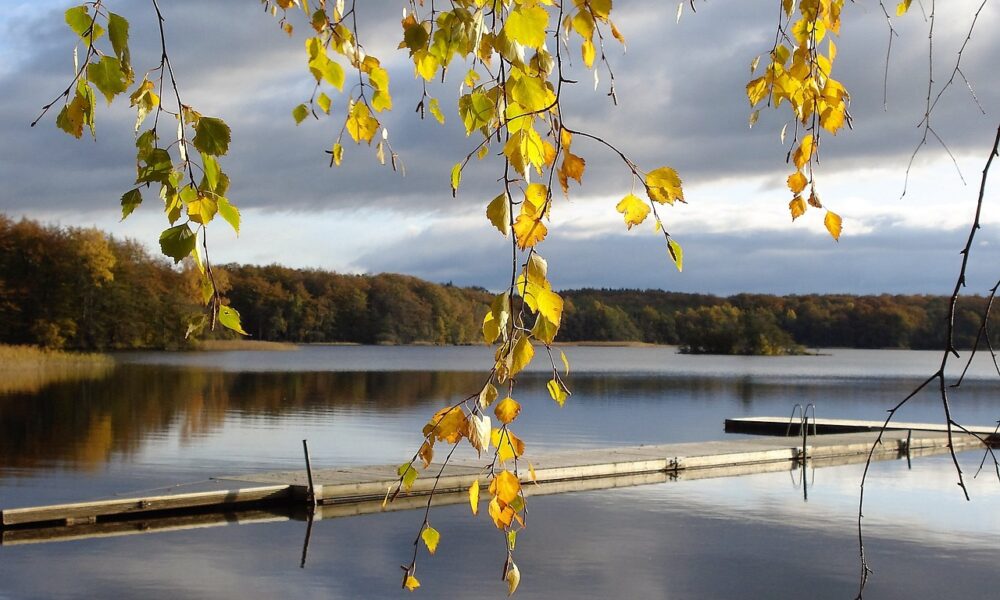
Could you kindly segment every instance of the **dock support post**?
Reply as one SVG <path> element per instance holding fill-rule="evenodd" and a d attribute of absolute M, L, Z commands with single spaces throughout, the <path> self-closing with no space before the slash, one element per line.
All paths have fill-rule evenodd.
<path fill-rule="evenodd" d="M 308 491 L 307 500 L 311 505 L 314 510 L 318 503 L 314 484 L 307 439 L 302 440 L 307 473 L 308 483 Z"/>

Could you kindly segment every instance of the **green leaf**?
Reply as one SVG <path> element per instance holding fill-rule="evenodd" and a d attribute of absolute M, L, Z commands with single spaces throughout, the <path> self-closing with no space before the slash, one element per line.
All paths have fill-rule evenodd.
<path fill-rule="evenodd" d="M 211 117 L 203 117 L 198 120 L 195 130 L 195 136 L 192 141 L 196 149 L 209 155 L 218 156 L 224 155 L 228 152 L 229 144 L 231 140 L 231 131 L 228 125 L 220 119 Z"/>
<path fill-rule="evenodd" d="M 219 323 L 225 327 L 242 335 L 248 335 L 243 329 L 240 322 L 240 316 L 237 310 L 229 306 L 221 306 L 219 310 L 218 319 Z"/>
<path fill-rule="evenodd" d="M 238 236 L 239 234 L 241 219 L 241 215 L 237 207 L 229 202 L 227 198 L 218 195 L 217 199 L 218 211 L 224 220 L 231 225 Z"/>
<path fill-rule="evenodd" d="M 169 154 L 166 150 L 159 148 L 154 148 L 141 160 L 136 180 L 136 183 L 147 183 L 154 182 L 167 183 L 173 168 L 171 158 Z"/>
<path fill-rule="evenodd" d="M 309 116 L 309 111 L 308 107 L 304 104 L 300 104 L 294 108 L 292 114 L 297 126 L 299 124 Z"/>
<path fill-rule="evenodd" d="M 197 241 L 197 237 L 187 224 L 183 224 L 164 230 L 159 239 L 161 251 L 164 255 L 174 259 L 175 265 L 188 256 L 194 251 Z"/>
<path fill-rule="evenodd" d="M 131 80 L 131 73 L 130 52 L 128 45 L 129 29 L 129 25 L 128 21 L 119 15 L 114 13 L 109 13 L 108 22 L 108 31 L 113 50 L 119 61 L 122 69 Z"/>
<path fill-rule="evenodd" d="M 667 248 L 669 253 L 679 272 L 681 272 L 683 268 L 683 251 L 681 245 L 671 238 L 667 241 Z"/>
<path fill-rule="evenodd" d="M 141 192 L 137 187 L 125 193 L 121 198 L 122 216 L 122 220 L 129 216 L 142 202 Z"/>
<path fill-rule="evenodd" d="M 421 533 L 421 537 L 431 555 L 435 553 L 440 539 L 440 533 L 428 524 L 425 527 Z"/>
<path fill-rule="evenodd" d="M 110 56 L 103 56 L 98 63 L 90 63 L 87 67 L 87 77 L 105 97 L 109 105 L 115 96 L 127 90 L 127 78 L 121 67 L 118 59 Z"/>
<path fill-rule="evenodd" d="M 90 30 L 93 25 L 93 39 L 95 40 L 100 38 L 104 31 L 102 27 L 94 21 L 94 18 L 89 14 L 87 5 L 81 5 L 68 9 L 65 13 L 65 20 L 68 26 L 85 42 L 89 44 L 91 40 Z"/>
<path fill-rule="evenodd" d="M 413 484 L 417 478 L 418 474 L 417 470 L 413 467 L 411 463 L 404 463 L 397 468 L 397 473 L 402 479 L 402 485 L 405 490 L 409 492 L 413 485 Z"/>
<path fill-rule="evenodd" d="M 204 170 L 205 180 L 210 191 L 215 191 L 219 182 L 219 177 L 221 172 L 218 163 L 214 157 L 204 153 L 200 153 Z"/>

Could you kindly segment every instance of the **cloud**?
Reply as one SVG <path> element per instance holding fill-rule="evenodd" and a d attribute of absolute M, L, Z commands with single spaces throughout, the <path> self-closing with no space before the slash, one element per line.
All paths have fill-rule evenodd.
<path fill-rule="evenodd" d="M 949 294 L 959 265 L 958 253 L 967 232 L 885 224 L 878 232 L 844 237 L 838 245 L 825 234 L 796 228 L 770 231 L 725 232 L 687 231 L 683 239 L 685 270 L 679 274 L 668 257 L 662 237 L 647 231 L 582 238 L 558 231 L 545 241 L 544 255 L 550 264 L 550 275 L 555 288 L 655 288 L 681 292 L 705 292 L 723 295 L 745 292 L 788 294 L 819 293 L 920 293 Z M 501 289 L 509 279 L 510 260 L 509 242 L 475 228 L 461 229 L 455 224 L 434 226 L 411 239 L 356 258 L 355 264 L 368 272 L 404 272 L 434 281 Z M 996 231 L 980 233 L 967 291 L 984 295 L 995 282 L 996 274 L 989 269 L 1000 260 L 999 236 Z"/>
<path fill-rule="evenodd" d="M 446 109 L 446 126 L 414 118 L 413 109 L 423 92 L 404 53 L 394 52 L 399 6 L 393 3 L 360 3 L 359 21 L 368 51 L 383 56 L 391 75 L 395 109 L 381 118 L 405 167 L 405 177 L 377 164 L 372 149 L 348 144 L 344 167 L 329 170 L 326 153 L 340 129 L 337 117 L 295 126 L 289 112 L 312 92 L 300 31 L 289 40 L 255 2 L 174 0 L 164 5 L 169 49 L 184 101 L 206 114 L 224 116 L 234 127 L 231 153 L 222 162 L 234 181 L 229 196 L 258 221 L 261 244 L 239 254 L 260 262 L 289 259 L 288 251 L 267 245 L 266 227 L 295 229 L 296 217 L 310 236 L 325 223 L 339 233 L 356 227 L 369 244 L 338 250 L 336 261 L 298 251 L 310 266 L 404 270 L 411 267 L 436 278 L 487 284 L 483 263 L 502 262 L 503 246 L 466 265 L 464 248 L 426 233 L 438 247 L 429 247 L 423 237 L 399 241 L 411 229 L 475 218 L 478 229 L 458 232 L 474 247 L 494 248 L 474 236 L 496 236 L 479 224 L 483 204 L 497 192 L 498 162 L 493 158 L 469 163 L 458 200 L 452 199 L 447 179 L 451 166 L 475 147 L 475 138 L 466 137 L 453 108 L 463 68 L 453 68 L 445 83 L 428 86 Z M 662 273 L 659 242 L 651 238 L 634 268 L 624 269 L 604 255 L 592 257 L 617 272 L 609 278 L 583 267 L 569 276 L 571 251 L 545 248 L 547 256 L 566 252 L 567 285 L 705 285 L 711 290 L 765 289 L 771 275 L 783 281 L 774 290 L 835 289 L 852 277 L 832 262 L 826 270 L 841 277 L 816 277 L 796 245 L 820 233 L 766 233 L 787 223 L 784 183 L 788 170 L 778 135 L 787 115 L 767 110 L 751 131 L 743 86 L 751 76 L 747 64 L 773 44 L 774 15 L 753 3 L 701 3 L 675 24 L 676 3 L 616 2 L 616 22 L 629 40 L 626 54 L 614 42 L 607 45 L 619 107 L 606 95 L 611 78 L 603 69 L 595 92 L 591 75 L 574 64 L 569 74 L 580 81 L 566 89 L 565 119 L 572 127 L 590 131 L 618 147 L 646 169 L 668 164 L 682 172 L 692 203 L 715 206 L 715 211 L 684 207 L 670 213 L 671 224 L 680 227 L 692 274 L 702 257 L 714 256 L 724 265 L 714 280 L 686 273 L 681 280 Z M 9 59 L 0 69 L 0 177 L 0 210 L 37 217 L 58 213 L 66 224 L 117 221 L 117 200 L 133 181 L 132 113 L 120 99 L 113 108 L 99 107 L 98 141 L 70 139 L 54 127 L 51 113 L 33 130 L 26 125 L 68 83 L 73 43 L 61 20 L 65 2 L 21 3 L 0 19 L 0 48 Z M 953 228 L 956 211 L 940 199 L 945 183 L 967 196 L 952 173 L 939 180 L 941 153 L 932 142 L 920 155 L 907 201 L 896 202 L 903 169 L 921 134 L 915 127 L 927 105 L 926 23 L 917 12 L 894 22 L 900 36 L 894 41 L 887 87 L 889 110 L 883 112 L 882 91 L 888 30 L 880 11 L 857 4 L 847 5 L 835 73 L 851 91 L 855 130 L 826 137 L 818 180 L 823 197 L 854 226 L 852 232 L 870 231 L 876 220 L 896 213 L 911 228 L 915 221 L 941 221 Z M 973 182 L 992 133 L 992 115 L 1000 105 L 1000 82 L 993 77 L 990 60 L 1000 53 L 1000 38 L 986 35 L 1000 18 L 991 4 L 984 9 L 963 59 L 964 70 L 989 116 L 981 115 L 962 81 L 956 81 L 935 109 L 933 125 L 962 163 L 966 177 Z M 565 223 L 575 238 L 603 236 L 610 230 L 589 206 L 605 206 L 631 188 L 631 173 L 614 154 L 594 141 L 578 139 L 573 148 L 588 160 L 583 189 L 572 203 L 584 209 L 578 221 Z M 978 2 L 957 0 L 937 12 L 934 67 L 938 84 L 947 79 Z M 134 63 L 154 67 L 159 59 L 158 35 L 148 7 L 128 4 L 120 8 L 132 22 Z M 751 264 L 747 240 L 782 238 L 788 245 L 768 244 L 771 252 L 788 254 Z M 873 289 L 883 281 L 894 289 L 934 284 L 916 271 L 910 285 L 890 278 L 856 282 L 860 289 Z M 739 203 L 750 185 L 773 204 Z M 871 169 L 895 175 L 889 185 L 871 185 Z M 632 252 L 631 242 L 611 236 L 600 244 Z M 772 275 L 772 264 L 798 265 L 797 284 L 782 268 Z M 129 228 L 144 239 L 155 240 L 158 224 L 150 217 L 148 232 Z M 741 218 L 746 231 L 736 236 L 731 223 Z M 342 115 L 344 97 L 336 95 L 333 110 Z M 388 258 L 405 244 L 404 261 Z M 156 217 L 152 201 L 139 212 Z M 869 239 L 893 240 L 892 230 Z M 861 251 L 856 238 L 840 244 Z M 579 63 L 577 49 L 570 47 L 572 63 Z M 572 244 L 557 233 L 555 243 Z M 741 271 L 758 269 L 753 278 Z"/>

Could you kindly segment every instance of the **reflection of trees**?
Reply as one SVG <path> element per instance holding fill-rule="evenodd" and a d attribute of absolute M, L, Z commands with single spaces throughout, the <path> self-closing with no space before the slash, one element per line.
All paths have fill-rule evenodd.
<path fill-rule="evenodd" d="M 119 367 L 108 377 L 95 381 L 55 383 L 38 393 L 13 393 L 0 398 L 0 468 L 31 468 L 51 461 L 64 461 L 78 467 L 97 468 L 115 454 L 134 454 L 152 434 L 165 432 L 176 426 L 182 441 L 206 435 L 221 427 L 228 413 L 279 417 L 288 413 L 321 412 L 332 408 L 355 407 L 383 412 L 419 405 L 427 405 L 458 397 L 481 385 L 482 376 L 475 373 L 430 372 L 354 372 L 240 373 L 128 365 Z"/>
<path fill-rule="evenodd" d="M 122 365 L 102 380 L 53 383 L 38 393 L 23 392 L 0 396 L 0 476 L 9 468 L 29 469 L 67 464 L 73 468 L 98 468 L 114 456 L 138 453 L 146 441 L 174 431 L 182 443 L 209 435 L 222 428 L 227 418 L 244 416 L 278 420 L 293 415 L 316 415 L 317 420 L 330 418 L 324 414 L 338 409 L 381 415 L 414 409 L 432 414 L 433 408 L 454 402 L 482 385 L 482 374 L 473 372 L 263 372 L 238 373 L 143 365 Z M 905 384 L 897 380 L 866 380 L 864 387 L 835 381 L 792 382 L 780 378 L 595 374 L 579 373 L 572 377 L 572 405 L 658 405 L 680 403 L 705 407 L 757 404 L 767 406 L 814 402 L 825 408 L 835 402 L 880 407 Z M 547 373 L 526 373 L 521 375 L 521 401 L 550 403 L 545 387 Z M 974 409 L 994 402 L 986 386 L 977 383 L 963 390 L 963 406 Z"/>

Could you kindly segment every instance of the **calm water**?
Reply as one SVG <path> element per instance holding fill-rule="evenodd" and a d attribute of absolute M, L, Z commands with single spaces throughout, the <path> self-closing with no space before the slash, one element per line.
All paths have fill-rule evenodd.
<path fill-rule="evenodd" d="M 314 462 L 323 466 L 400 462 L 418 443 L 419 428 L 436 409 L 478 390 L 491 352 L 483 348 L 308 347 L 296 352 L 121 355 L 121 365 L 105 380 L 55 384 L 41 390 L 0 396 L 0 507 L 89 499 L 197 481 L 216 475 L 301 467 L 301 439 L 308 437 Z M 809 500 L 804 502 L 801 473 L 782 473 L 533 498 L 530 527 L 519 537 L 517 556 L 523 575 L 519 598 L 728 598 L 853 598 L 857 572 L 854 523 L 860 467 L 848 466 L 807 472 Z M 544 368 L 522 377 L 517 396 L 525 407 L 517 424 L 530 452 L 550 449 L 720 439 L 725 416 L 787 415 L 794 403 L 815 403 L 820 417 L 878 418 L 936 366 L 939 354 L 901 351 L 833 351 L 830 356 L 772 358 L 683 356 L 668 348 L 570 348 L 572 397 L 561 410 L 546 396 Z M 0 598 L 122 597 L 183 598 L 339 598 L 398 597 L 398 564 L 405 562 L 420 515 L 404 512 L 316 522 L 306 570 L 298 568 L 305 523 L 294 521 L 42 545 L 0 547 Z M 962 501 L 946 458 L 882 462 L 875 467 L 866 514 L 875 573 L 867 597 L 952 597 L 975 594 L 993 598 L 1000 580 L 993 563 L 1000 546 L 1000 483 L 984 475 L 973 482 L 973 503 Z M 504 587 L 497 580 L 503 548 L 487 519 L 458 506 L 435 509 L 431 518 L 444 537 L 437 556 L 419 562 L 422 597 L 503 597 Z M 953 396 L 959 420 L 986 425 L 1000 417 L 1000 397 L 987 360 Z M 898 418 L 912 421 L 941 420 L 940 402 L 930 394 L 917 398 Z M 980 457 L 970 453 L 961 457 L 973 472 Z"/>

